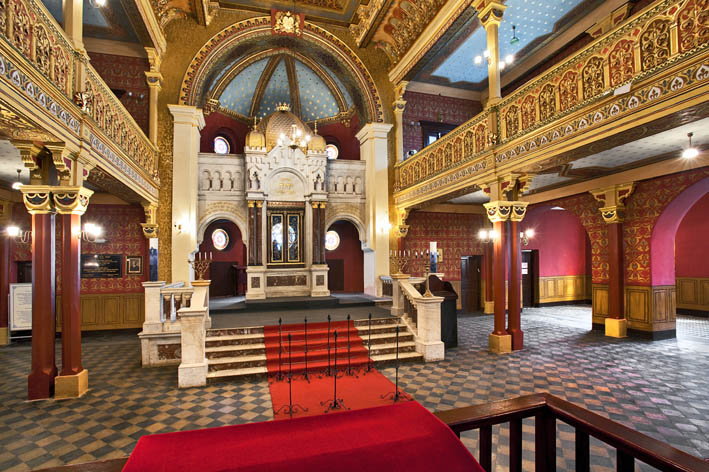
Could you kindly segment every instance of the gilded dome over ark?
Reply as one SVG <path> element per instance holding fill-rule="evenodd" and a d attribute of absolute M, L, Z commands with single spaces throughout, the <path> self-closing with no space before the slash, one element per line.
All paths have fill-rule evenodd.
<path fill-rule="evenodd" d="M 260 121 L 256 128 L 247 137 L 247 142 L 251 134 L 255 132 L 261 133 L 265 138 L 265 145 L 268 150 L 273 149 L 278 143 L 279 138 L 282 135 L 289 137 L 293 134 L 293 126 L 300 131 L 302 137 L 311 136 L 311 140 L 322 140 L 324 143 L 324 139 L 314 134 L 313 132 L 303 121 L 290 111 L 290 106 L 283 104 L 278 106 L 277 111 Z M 308 149 L 320 152 L 324 151 L 324 144 L 321 150 L 312 148 L 309 142 Z"/>

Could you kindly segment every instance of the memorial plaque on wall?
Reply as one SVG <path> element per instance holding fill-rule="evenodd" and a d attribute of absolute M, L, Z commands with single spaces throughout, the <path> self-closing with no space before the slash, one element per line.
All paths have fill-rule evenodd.
<path fill-rule="evenodd" d="M 10 331 L 28 330 L 32 329 L 32 283 L 9 284 L 9 325 Z"/>
<path fill-rule="evenodd" d="M 118 254 L 81 254 L 81 278 L 122 278 L 122 255 Z"/>

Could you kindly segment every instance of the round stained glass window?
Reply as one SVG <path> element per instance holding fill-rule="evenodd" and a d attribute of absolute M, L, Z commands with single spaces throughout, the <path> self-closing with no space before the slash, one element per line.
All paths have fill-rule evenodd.
<path fill-rule="evenodd" d="M 325 248 L 330 251 L 334 250 L 338 248 L 340 243 L 340 239 L 339 234 L 335 231 L 331 230 L 327 231 L 325 239 Z"/>
<path fill-rule="evenodd" d="M 338 158 L 339 153 L 339 149 L 333 144 L 328 144 L 326 147 L 326 151 L 328 159 L 333 160 Z"/>
<path fill-rule="evenodd" d="M 218 154 L 228 154 L 230 150 L 229 142 L 225 138 L 221 136 L 217 136 L 214 140 L 214 152 Z"/>
<path fill-rule="evenodd" d="M 221 229 L 216 229 L 212 234 L 212 242 L 215 249 L 222 251 L 228 246 L 229 240 L 228 234 L 225 230 Z"/>

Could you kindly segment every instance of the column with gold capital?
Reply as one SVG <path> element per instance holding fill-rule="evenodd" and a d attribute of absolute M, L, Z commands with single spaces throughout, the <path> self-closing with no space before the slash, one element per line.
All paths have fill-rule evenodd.
<path fill-rule="evenodd" d="M 501 97 L 501 89 L 499 59 L 499 44 L 498 29 L 502 19 L 506 6 L 501 0 L 474 0 L 473 7 L 478 11 L 478 17 L 486 31 L 487 38 L 489 93 L 487 105 L 493 105 L 500 101 Z"/>
<path fill-rule="evenodd" d="M 154 48 L 148 47 L 145 48 L 150 64 L 150 70 L 145 72 L 147 84 L 150 90 L 149 101 L 149 137 L 153 144 L 157 145 L 158 135 L 158 101 L 163 79 L 160 69 L 161 59 Z"/>
<path fill-rule="evenodd" d="M 28 377 L 28 400 L 44 399 L 49 398 L 54 394 L 54 380 L 57 374 L 54 343 L 55 329 L 55 213 L 51 193 L 51 185 L 23 185 L 21 189 L 25 205 L 32 218 L 32 278 L 33 282 L 32 299 L 32 322 L 31 371 Z"/>
<path fill-rule="evenodd" d="M 81 226 L 81 217 L 87 209 L 93 191 L 81 186 L 52 187 L 52 194 L 56 210 L 62 217 L 62 239 L 61 244 L 62 266 L 62 369 L 60 375 L 55 378 L 55 398 L 76 398 L 84 394 L 88 389 L 88 371 L 82 367 L 80 296 L 80 263 L 82 231 Z"/>
<path fill-rule="evenodd" d="M 404 99 L 404 95 L 408 82 L 406 81 L 401 81 L 395 88 L 395 99 L 393 103 L 393 110 L 395 119 L 396 147 L 396 162 L 400 162 L 404 160 L 403 141 L 403 116 L 407 102 Z"/>

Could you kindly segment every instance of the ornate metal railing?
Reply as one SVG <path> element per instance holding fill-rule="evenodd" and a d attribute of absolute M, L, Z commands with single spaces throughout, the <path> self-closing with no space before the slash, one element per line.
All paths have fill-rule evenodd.
<path fill-rule="evenodd" d="M 437 412 L 436 416 L 449 426 L 459 437 L 464 431 L 479 430 L 479 462 L 485 471 L 492 471 L 492 426 L 509 423 L 509 470 L 515 472 L 522 471 L 522 419 L 534 417 L 535 427 L 534 439 L 535 445 L 535 471 L 552 472 L 556 470 L 556 460 L 557 420 L 567 424 L 575 429 L 576 471 L 590 471 L 590 437 L 594 437 L 617 450 L 616 470 L 621 471 L 635 471 L 634 461 L 638 460 L 663 471 L 709 471 L 709 463 L 595 413 L 547 393 L 540 393 L 501 401 Z"/>
<path fill-rule="evenodd" d="M 395 192 L 401 192 L 451 169 L 462 169 L 436 185 L 453 182 L 539 149 L 555 141 L 608 122 L 618 117 L 643 109 L 648 103 L 685 90 L 699 82 L 709 79 L 709 67 L 702 58 L 707 53 L 709 29 L 700 15 L 706 15 L 699 0 L 665 0 L 656 3 L 630 18 L 586 47 L 530 81 L 494 105 L 395 167 Z M 686 68 L 687 59 L 701 58 Z"/>
<path fill-rule="evenodd" d="M 85 52 L 74 49 L 70 40 L 40 0 L 0 0 L 0 80 L 4 80 L 11 89 L 23 95 L 48 115 L 58 126 L 46 131 L 58 139 L 77 142 L 80 138 L 89 138 L 91 147 L 97 154 L 110 162 L 112 166 L 133 180 L 149 193 L 155 196 L 159 180 L 157 170 L 158 151 L 145 135 L 126 109 L 89 63 L 89 59 Z M 84 84 L 77 77 L 85 77 Z"/>

